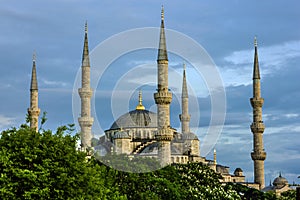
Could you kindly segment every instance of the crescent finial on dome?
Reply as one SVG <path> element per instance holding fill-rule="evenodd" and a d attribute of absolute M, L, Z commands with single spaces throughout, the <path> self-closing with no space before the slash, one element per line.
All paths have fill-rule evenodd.
<path fill-rule="evenodd" d="M 139 102 L 137 106 L 136 105 L 136 110 L 145 110 L 145 108 L 142 104 L 142 92 L 140 89 L 139 94 Z"/>

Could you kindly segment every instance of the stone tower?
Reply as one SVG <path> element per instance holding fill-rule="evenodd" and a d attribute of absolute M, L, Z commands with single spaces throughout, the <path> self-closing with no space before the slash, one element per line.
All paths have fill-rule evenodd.
<path fill-rule="evenodd" d="M 78 90 L 80 98 L 81 98 L 81 115 L 78 119 L 79 124 L 81 128 L 80 137 L 81 135 L 81 146 L 82 150 L 87 150 L 87 148 L 91 147 L 91 143 L 92 135 L 91 130 L 93 122 L 93 118 L 91 116 L 91 101 L 92 91 L 90 87 L 90 67 L 89 54 L 88 43 L 88 39 L 87 22 L 85 25 L 85 33 L 84 44 L 82 60 L 82 87 Z"/>
<path fill-rule="evenodd" d="M 30 106 L 28 109 L 28 113 L 30 121 L 30 127 L 38 131 L 38 119 L 40 112 L 40 110 L 38 106 L 38 87 L 36 71 L 36 56 L 34 52 L 33 57 L 33 63 L 31 80 L 30 93 Z"/>
<path fill-rule="evenodd" d="M 185 134 L 189 133 L 190 131 L 189 123 L 190 121 L 190 115 L 188 111 L 188 92 L 186 80 L 186 66 L 184 63 L 183 75 L 182 92 L 182 114 L 179 115 L 180 121 L 181 121 L 181 125 L 182 133 Z"/>
<path fill-rule="evenodd" d="M 157 91 L 154 95 L 155 102 L 157 105 L 157 116 L 158 130 L 156 136 L 156 138 L 159 144 L 158 151 L 158 156 L 160 160 L 161 165 L 164 166 L 171 162 L 171 148 L 170 144 L 173 137 L 173 132 L 170 126 L 170 104 L 172 100 L 172 94 L 168 88 L 168 58 L 167 53 L 165 33 L 164 26 L 164 10 L 162 6 L 161 17 L 161 21 L 160 34 L 158 54 L 157 62 L 158 70 L 157 76 L 158 80 L 158 87 Z"/>
<path fill-rule="evenodd" d="M 250 127 L 253 134 L 253 151 L 251 154 L 252 159 L 254 162 L 254 182 L 259 184 L 261 189 L 265 188 L 264 171 L 264 161 L 266 158 L 266 152 L 264 151 L 263 140 L 263 134 L 265 127 L 262 120 L 262 108 L 264 101 L 263 97 L 261 99 L 260 79 L 259 64 L 258 59 L 257 46 L 257 42 L 256 37 L 254 43 L 255 49 L 254 61 L 253 78 L 253 98 L 250 99 L 251 104 L 253 108 L 253 122 Z"/>

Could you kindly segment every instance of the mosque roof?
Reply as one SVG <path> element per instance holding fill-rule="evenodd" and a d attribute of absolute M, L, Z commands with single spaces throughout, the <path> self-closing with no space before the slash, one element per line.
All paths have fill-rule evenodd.
<path fill-rule="evenodd" d="M 273 184 L 275 186 L 284 186 L 288 184 L 288 183 L 287 179 L 281 176 L 281 174 L 276 178 L 274 179 Z"/>
<path fill-rule="evenodd" d="M 157 117 L 156 113 L 146 110 L 136 110 L 138 109 L 134 110 L 124 114 L 117 119 L 112 125 L 110 129 L 130 128 L 139 127 L 153 127 L 153 128 L 157 127 Z"/>
<path fill-rule="evenodd" d="M 123 131 L 119 131 L 115 133 L 114 137 L 115 139 L 119 139 L 130 138 L 130 137 L 127 132 Z"/>

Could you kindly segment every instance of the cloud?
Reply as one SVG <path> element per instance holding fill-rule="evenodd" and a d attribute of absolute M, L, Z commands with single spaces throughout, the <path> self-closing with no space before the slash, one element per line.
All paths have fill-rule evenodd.
<path fill-rule="evenodd" d="M 5 116 L 0 114 L 0 129 L 4 129 L 2 128 L 13 126 L 15 123 L 15 118 Z"/>
<path fill-rule="evenodd" d="M 48 86 L 53 87 L 63 88 L 70 85 L 69 83 L 65 82 L 57 81 L 53 81 L 42 78 L 41 81 L 43 85 L 44 83 L 44 86 Z"/>
<path fill-rule="evenodd" d="M 222 76 L 226 85 L 227 86 L 248 85 L 252 83 L 252 70 L 254 57 L 253 53 L 254 49 L 247 49 L 249 50 L 244 50 L 232 52 L 229 56 L 224 57 L 224 61 L 225 61 L 223 65 L 219 65 Z M 300 56 L 300 41 L 291 41 L 269 46 L 263 46 L 258 48 L 259 59 L 261 74 L 264 75 L 270 74 L 273 76 L 279 70 L 285 67 L 288 62 L 292 59 L 299 58 Z"/>

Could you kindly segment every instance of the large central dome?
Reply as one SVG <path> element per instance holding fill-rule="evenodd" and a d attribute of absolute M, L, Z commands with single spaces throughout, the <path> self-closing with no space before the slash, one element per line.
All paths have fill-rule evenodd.
<path fill-rule="evenodd" d="M 156 128 L 157 126 L 157 117 L 156 113 L 146 110 L 144 106 L 142 104 L 142 94 L 140 90 L 139 95 L 139 102 L 135 110 L 129 112 L 119 117 L 112 125 L 110 129 L 132 128 L 138 128 L 143 127 Z"/>
<path fill-rule="evenodd" d="M 139 127 L 147 127 L 152 128 L 157 127 L 157 117 L 156 113 L 146 110 L 140 110 L 136 109 L 119 117 L 112 125 L 110 129 L 130 128 Z"/>

